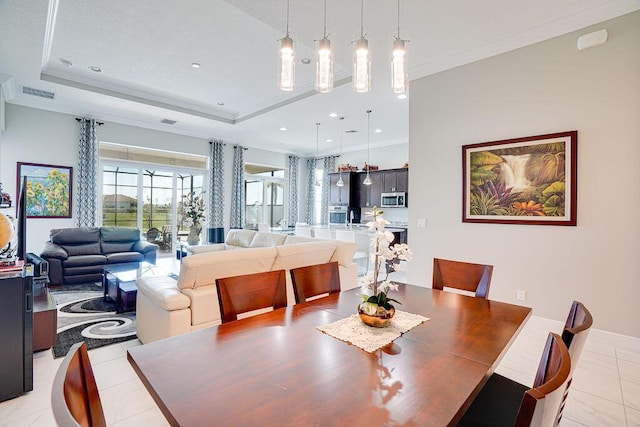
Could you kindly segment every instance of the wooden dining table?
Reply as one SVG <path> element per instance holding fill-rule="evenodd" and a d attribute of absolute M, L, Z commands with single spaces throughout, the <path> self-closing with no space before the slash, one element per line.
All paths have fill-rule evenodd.
<path fill-rule="evenodd" d="M 317 330 L 318 326 L 326 325 L 354 314 L 361 299 L 357 288 L 256 316 L 130 348 L 126 356 L 170 424 L 176 426 L 396 426 L 440 426 L 455 425 L 488 379 L 530 315 L 530 308 L 411 285 L 401 285 L 392 297 L 403 303 L 395 309 L 425 316 L 431 319 L 410 330 L 382 349 L 369 353 Z"/>

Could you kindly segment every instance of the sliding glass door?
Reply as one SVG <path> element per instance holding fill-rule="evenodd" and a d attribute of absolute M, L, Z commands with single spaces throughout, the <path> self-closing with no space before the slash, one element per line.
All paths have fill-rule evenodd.
<path fill-rule="evenodd" d="M 110 164 L 104 160 L 102 179 L 102 223 L 106 226 L 117 226 L 138 227 L 148 241 L 158 244 L 165 253 L 172 253 L 176 247 L 175 242 L 186 239 L 189 229 L 184 224 L 185 216 L 182 205 L 183 198 L 191 193 L 202 195 L 204 191 L 205 171 L 173 170 L 169 167 L 128 166 L 124 167 Z"/>

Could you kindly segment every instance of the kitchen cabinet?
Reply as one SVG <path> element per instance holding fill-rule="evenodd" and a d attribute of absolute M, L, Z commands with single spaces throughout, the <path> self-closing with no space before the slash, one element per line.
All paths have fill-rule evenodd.
<path fill-rule="evenodd" d="M 362 172 L 358 173 L 358 184 L 356 189 L 358 194 L 356 201 L 360 207 L 365 207 L 370 208 L 374 206 L 378 206 L 380 204 L 382 189 L 382 172 L 378 171 L 370 171 L 371 185 L 365 185 L 364 182 L 367 176 L 367 172 Z"/>
<path fill-rule="evenodd" d="M 342 179 L 345 186 L 339 187 L 336 185 L 340 178 L 340 173 L 330 173 L 329 176 L 330 191 L 329 198 L 329 204 L 336 206 L 359 206 L 351 203 L 352 196 L 356 196 L 352 190 L 354 181 L 353 177 L 354 173 L 348 172 L 342 172 Z"/>
<path fill-rule="evenodd" d="M 408 169 L 400 169 L 398 170 L 388 170 L 382 171 L 383 177 L 383 192 L 408 192 Z"/>

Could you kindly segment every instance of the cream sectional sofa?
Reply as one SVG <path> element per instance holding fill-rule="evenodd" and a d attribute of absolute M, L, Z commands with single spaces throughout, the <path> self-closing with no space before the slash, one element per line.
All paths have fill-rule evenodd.
<path fill-rule="evenodd" d="M 190 248 L 190 255 L 183 259 L 179 276 L 177 280 L 167 276 L 151 276 L 138 278 L 137 309 L 136 317 L 138 338 L 144 343 L 198 330 L 220 324 L 221 320 L 215 280 L 219 278 L 283 269 L 287 270 L 287 297 L 289 305 L 295 304 L 295 300 L 289 272 L 291 268 L 336 261 L 339 263 L 341 290 L 357 287 L 357 265 L 352 262 L 356 247 L 354 243 L 331 240 L 323 240 L 272 233 L 262 233 L 249 230 L 230 230 L 224 243 Z"/>

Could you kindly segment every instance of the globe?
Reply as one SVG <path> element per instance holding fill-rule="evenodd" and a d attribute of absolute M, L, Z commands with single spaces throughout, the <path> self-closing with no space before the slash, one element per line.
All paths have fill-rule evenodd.
<path fill-rule="evenodd" d="M 0 258 L 11 258 L 15 254 L 17 242 L 17 234 L 14 227 L 12 220 L 7 216 L 0 211 Z"/>

